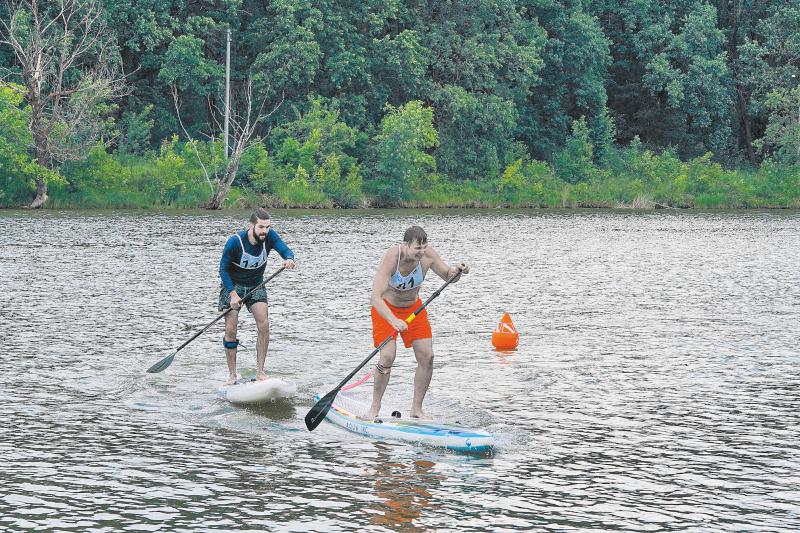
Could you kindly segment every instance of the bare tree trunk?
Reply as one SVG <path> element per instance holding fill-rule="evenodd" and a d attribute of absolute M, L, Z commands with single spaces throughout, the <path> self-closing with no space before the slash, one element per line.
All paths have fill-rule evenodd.
<path fill-rule="evenodd" d="M 257 127 L 280 108 L 283 102 L 284 96 L 282 92 L 279 102 L 268 112 L 264 112 L 268 102 L 267 98 L 262 99 L 258 108 L 254 113 L 253 86 L 253 79 L 248 77 L 242 90 L 241 100 L 243 109 L 240 114 L 234 113 L 230 120 L 233 128 L 234 146 L 233 152 L 226 162 L 224 176 L 220 177 L 214 169 L 214 174 L 216 183 L 211 198 L 203 207 L 212 210 L 221 209 L 228 195 L 237 175 L 244 152 L 252 144 Z M 207 181 L 211 184 L 211 178 L 190 134 L 183 124 L 180 111 L 180 103 L 177 86 L 173 85 L 172 89 L 173 99 L 178 120 L 185 134 L 195 148 L 196 156 Z M 212 117 L 214 108 L 212 103 Z"/>
<path fill-rule="evenodd" d="M 224 178 L 218 182 L 217 186 L 210 200 L 206 205 L 206 209 L 214 210 L 221 209 L 224 202 L 237 175 L 243 153 L 245 146 L 240 142 L 238 142 L 236 148 L 228 161 Z"/>
<path fill-rule="evenodd" d="M 41 179 L 36 179 L 36 195 L 34 200 L 29 206 L 29 208 L 37 209 L 38 208 L 42 208 L 48 199 L 47 188 L 47 184 Z"/>
<path fill-rule="evenodd" d="M 736 100 L 743 129 L 745 148 L 745 152 L 749 162 L 754 165 L 757 163 L 755 154 L 753 148 L 753 141 L 750 118 L 747 111 L 747 104 L 742 88 L 737 86 L 736 89 Z"/>
<path fill-rule="evenodd" d="M 39 89 L 39 85 L 35 84 L 29 92 L 29 101 L 33 102 L 31 115 L 29 126 L 34 142 L 34 149 L 37 163 L 44 168 L 50 168 L 50 159 L 48 156 L 48 147 L 50 132 L 50 128 L 48 123 L 44 118 L 44 103 Z M 40 176 L 36 180 L 36 191 L 34 199 L 28 207 L 34 209 L 43 208 L 48 198 L 48 189 L 47 184 Z"/>
<path fill-rule="evenodd" d="M 215 210 L 221 209 L 224 202 L 230 190 L 230 186 L 229 186 L 223 182 L 220 182 L 217 188 L 209 201 L 205 207 L 206 209 Z"/>
<path fill-rule="evenodd" d="M 231 171 L 230 164 L 228 170 L 227 168 L 225 178 L 219 181 L 212 196 L 208 202 L 204 207 L 207 209 L 214 210 L 221 209 L 223 204 L 226 199 L 231 187 L 231 185 L 236 175 L 236 170 Z"/>

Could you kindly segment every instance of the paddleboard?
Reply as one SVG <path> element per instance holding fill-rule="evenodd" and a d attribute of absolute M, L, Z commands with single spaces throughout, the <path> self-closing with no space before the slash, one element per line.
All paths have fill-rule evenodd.
<path fill-rule="evenodd" d="M 235 404 L 253 404 L 276 400 L 289 397 L 296 394 L 296 384 L 277 378 L 269 378 L 266 380 L 258 381 L 253 378 L 247 378 L 245 379 L 239 379 L 234 385 L 222 385 L 218 390 L 219 396 L 228 401 Z"/>
<path fill-rule="evenodd" d="M 378 440 L 395 440 L 445 448 L 457 452 L 480 454 L 486 454 L 492 451 L 495 443 L 492 435 L 482 430 L 437 421 L 398 417 L 400 411 L 392 411 L 395 416 L 381 416 L 371 420 L 364 419 L 360 416 L 367 412 L 369 404 L 345 393 L 339 392 L 326 416 L 328 421 L 354 433 Z M 318 393 L 316 401 L 322 398 Z"/>

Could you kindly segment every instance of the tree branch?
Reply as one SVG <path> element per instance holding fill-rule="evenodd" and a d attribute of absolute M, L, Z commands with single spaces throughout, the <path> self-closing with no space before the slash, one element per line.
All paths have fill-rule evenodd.
<path fill-rule="evenodd" d="M 212 193 L 214 192 L 214 186 L 212 183 L 207 170 L 198 151 L 194 140 L 185 127 L 183 123 L 180 111 L 180 103 L 176 84 L 171 84 L 171 91 L 178 121 L 181 128 L 193 149 Z M 219 183 L 219 179 L 215 171 L 215 178 L 218 184 Z"/>

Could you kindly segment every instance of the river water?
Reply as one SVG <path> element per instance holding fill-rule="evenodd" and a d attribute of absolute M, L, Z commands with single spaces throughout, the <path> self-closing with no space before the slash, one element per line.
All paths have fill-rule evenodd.
<path fill-rule="evenodd" d="M 267 372 L 297 382 L 299 395 L 291 401 L 244 409 L 222 402 L 214 392 L 226 376 L 220 323 L 182 350 L 163 374 L 144 372 L 217 316 L 218 258 L 226 237 L 245 224 L 248 212 L 0 212 L 0 424 L 0 530 L 89 531 L 452 531 L 596 530 L 661 531 L 797 531 L 800 515 L 800 212 L 442 211 L 275 211 L 273 225 L 297 254 L 298 269 L 283 272 L 270 283 L 271 342 Z M 368 302 L 372 276 L 381 256 L 413 222 L 422 225 L 446 262 L 469 261 L 473 272 L 445 290 L 429 309 L 434 333 L 435 371 L 426 406 L 429 413 L 493 431 L 499 444 L 491 457 L 471 457 L 408 444 L 372 441 L 326 423 L 309 433 L 302 422 L 316 392 L 330 390 L 372 351 Z M 409 399 L 415 363 L 411 351 L 400 349 L 386 398 Z M 490 333 L 507 310 L 522 335 L 519 350 L 503 353 L 492 350 Z M 246 374 L 254 369 L 255 324 L 243 313 L 239 365 Z M 423 299 L 442 283 L 432 273 L 422 289 Z M 273 254 L 267 272 L 279 265 Z"/>

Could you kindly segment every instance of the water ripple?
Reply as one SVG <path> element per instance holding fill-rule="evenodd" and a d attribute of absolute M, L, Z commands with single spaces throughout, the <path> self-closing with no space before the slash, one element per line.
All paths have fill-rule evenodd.
<path fill-rule="evenodd" d="M 0 312 L 3 372 L 0 376 L 0 529 L 68 531 L 487 531 L 619 529 L 637 531 L 796 530 L 800 512 L 800 342 L 800 213 L 648 213 L 597 211 L 492 212 L 458 211 L 275 212 L 274 224 L 297 254 L 298 270 L 278 275 L 269 286 L 272 333 L 267 370 L 298 382 L 298 398 L 254 408 L 238 409 L 219 400 L 214 391 L 225 376 L 220 323 L 180 352 L 166 372 L 150 376 L 143 371 L 216 317 L 217 265 L 224 238 L 243 225 L 248 213 L 7 212 L 0 215 L 0 285 L 7 303 Z M 499 447 L 491 457 L 466 457 L 438 450 L 358 438 L 326 423 L 310 434 L 302 423 L 314 392 L 330 389 L 372 350 L 368 306 L 371 279 L 381 255 L 411 223 L 420 223 L 445 259 L 470 261 L 474 272 L 446 290 L 429 310 L 435 335 L 436 371 L 426 404 L 432 412 L 495 432 Z M 387 394 L 408 407 L 415 364 L 410 352 L 401 349 Z M 499 353 L 490 346 L 491 332 L 504 311 L 510 311 L 522 336 L 519 350 Z M 240 366 L 253 371 L 255 327 L 250 316 L 242 319 Z M 441 283 L 431 275 L 423 296 Z"/>

